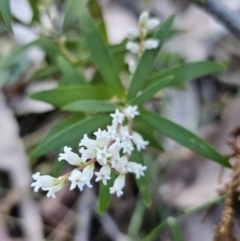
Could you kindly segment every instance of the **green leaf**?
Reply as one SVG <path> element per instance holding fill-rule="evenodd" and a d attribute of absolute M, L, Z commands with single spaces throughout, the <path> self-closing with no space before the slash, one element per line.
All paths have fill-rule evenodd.
<path fill-rule="evenodd" d="M 76 23 L 79 18 L 79 14 L 80 9 L 87 5 L 88 1 L 89 0 L 68 0 L 65 9 L 64 18 L 62 28 L 63 32 L 65 32 L 69 30 L 74 23 Z"/>
<path fill-rule="evenodd" d="M 38 2 L 34 0 L 28 0 L 29 3 L 31 7 L 33 13 L 32 22 L 40 22 L 39 10 L 38 6 Z"/>
<path fill-rule="evenodd" d="M 107 185 L 103 185 L 102 181 L 100 184 L 98 198 L 97 206 L 98 214 L 101 215 L 105 212 L 109 205 L 111 200 L 110 187 L 112 187 L 114 182 L 117 177 L 117 174 L 113 172 L 111 174 L 111 178 L 112 179 L 108 180 Z"/>
<path fill-rule="evenodd" d="M 86 84 L 86 81 L 82 73 L 79 68 L 73 67 L 69 61 L 61 55 L 57 57 L 57 61 L 60 71 L 63 73 L 65 82 L 63 83 L 65 86 L 82 85 Z"/>
<path fill-rule="evenodd" d="M 71 103 L 63 107 L 64 110 L 79 112 L 108 112 L 113 111 L 118 108 L 120 107 L 114 104 L 102 101 L 90 100 L 82 100 L 84 101 L 79 101 Z"/>
<path fill-rule="evenodd" d="M 99 115 L 92 117 L 88 117 L 83 119 L 78 115 L 74 115 L 64 120 L 54 127 L 51 130 L 39 144 L 33 151 L 30 156 L 31 158 L 35 158 L 47 153 L 51 151 L 64 146 L 70 144 L 74 141 L 80 141 L 84 134 L 89 134 L 98 128 L 105 126 L 110 123 L 110 116 Z"/>
<path fill-rule="evenodd" d="M 173 217 L 168 217 L 167 219 L 167 223 L 171 230 L 175 241 L 182 241 L 181 234 L 179 227 L 179 226 L 176 219 Z"/>
<path fill-rule="evenodd" d="M 0 0 L 0 10 L 2 14 L 4 20 L 7 27 L 10 32 L 13 32 L 12 25 L 12 18 L 10 4 L 10 0 Z"/>
<path fill-rule="evenodd" d="M 132 100 L 142 88 L 147 80 L 153 68 L 156 59 L 163 44 L 169 33 L 171 27 L 174 20 L 174 15 L 169 18 L 168 19 L 156 33 L 153 38 L 158 39 L 159 41 L 159 45 L 157 49 L 145 51 L 143 55 L 140 60 L 136 70 L 133 75 L 130 87 L 128 93 L 128 100 Z"/>
<path fill-rule="evenodd" d="M 58 88 L 46 91 L 37 92 L 30 95 L 31 98 L 49 103 L 58 107 L 61 107 L 71 103 L 74 102 L 82 100 L 106 100 L 111 99 L 112 95 L 111 91 L 107 88 L 103 87 L 89 86 L 81 86 L 77 87 L 66 87 Z"/>
<path fill-rule="evenodd" d="M 135 98 L 129 103 L 132 105 L 138 105 L 142 104 L 148 100 L 156 93 L 160 90 L 166 87 L 167 85 L 168 87 L 171 82 L 172 84 L 172 79 L 174 79 L 170 76 L 166 78 L 162 78 L 158 81 L 149 86 L 145 89 L 142 92 L 142 93 Z"/>
<path fill-rule="evenodd" d="M 97 0 L 90 0 L 88 5 L 90 10 L 91 15 L 97 24 L 99 31 L 105 43 L 108 43 L 108 38 L 106 28 L 102 14 L 101 8 Z"/>
<path fill-rule="evenodd" d="M 151 200 L 150 196 L 148 180 L 146 175 L 144 175 L 137 179 L 138 178 L 135 178 L 139 191 L 143 199 L 145 206 L 149 207 L 151 204 Z M 144 163 L 143 156 L 142 152 L 140 152 L 134 151 L 131 156 L 131 161 L 139 163 L 143 165 L 145 165 Z"/>
<path fill-rule="evenodd" d="M 209 61 L 203 61 L 199 62 L 196 62 L 183 64 L 163 71 L 150 78 L 147 82 L 146 85 L 148 87 L 152 85 L 162 79 L 166 78 L 170 76 L 173 78 L 170 84 L 171 85 L 181 84 L 187 81 L 189 81 L 205 75 L 207 75 L 217 73 L 225 70 L 226 68 L 227 67 L 222 64 Z"/>
<path fill-rule="evenodd" d="M 211 146 L 208 143 L 186 129 L 170 121 L 163 117 L 145 110 L 140 110 L 141 113 L 139 118 L 143 120 L 143 121 L 151 126 L 164 135 L 176 141 L 182 145 L 203 156 L 217 162 L 218 163 L 222 165 L 227 167 L 231 167 L 227 159 L 218 152 Z"/>
<path fill-rule="evenodd" d="M 163 151 L 164 149 L 159 143 L 154 135 L 154 129 L 142 121 L 137 117 L 134 120 L 134 130 L 135 130 L 140 134 L 141 134 L 144 139 L 145 140 L 149 142 L 149 146 L 150 146 L 157 149 L 158 150 Z"/>
<path fill-rule="evenodd" d="M 95 25 L 86 8 L 81 8 L 80 11 L 79 15 L 80 21 L 80 25 L 82 30 L 91 54 L 91 56 L 103 78 L 106 85 L 110 87 L 113 92 L 119 97 L 123 97 L 124 93 L 124 90 L 116 71 L 115 66 L 113 62 L 113 60 L 107 47 L 104 43 Z"/>

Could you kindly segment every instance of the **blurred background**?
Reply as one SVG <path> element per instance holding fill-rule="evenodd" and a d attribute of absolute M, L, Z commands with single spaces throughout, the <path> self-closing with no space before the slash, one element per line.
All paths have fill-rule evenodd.
<path fill-rule="evenodd" d="M 166 152 L 146 154 L 145 158 L 151 175 L 150 186 L 152 201 L 151 207 L 146 209 L 138 195 L 136 185 L 131 177 L 128 178 L 124 196 L 120 199 L 113 197 L 109 210 L 100 217 L 96 211 L 96 188 L 85 190 L 81 193 L 77 191 L 69 192 L 69 186 L 59 192 L 56 199 L 47 199 L 44 193 L 35 193 L 30 189 L 31 175 L 36 171 L 56 174 L 70 170 L 68 166 L 56 165 L 58 150 L 31 159 L 28 154 L 62 117 L 68 115 L 52 105 L 29 98 L 31 93 L 55 88 L 62 78 L 74 78 L 71 68 L 67 71 L 62 70 L 61 63 L 55 61 L 55 44 L 74 62 L 76 57 L 83 62 L 88 60 L 77 34 L 78 29 L 74 24 L 70 26 L 68 34 L 64 34 L 60 31 L 67 0 L 11 0 L 11 9 L 14 19 L 13 34 L 9 34 L 2 20 L 0 24 L 0 178 L 0 241 L 20 240 L 35 241 L 45 240 L 68 241 L 112 241 L 139 240 L 167 217 L 176 215 L 181 210 L 190 206 L 203 203 L 218 196 L 218 190 L 228 181 L 230 170 L 222 171 L 220 166 L 195 154 L 167 138 L 161 139 Z M 148 10 L 152 16 L 158 17 L 162 22 L 175 12 L 174 33 L 164 46 L 156 65 L 160 70 L 182 63 L 194 61 L 209 60 L 226 63 L 228 67 L 226 71 L 217 75 L 199 78 L 184 85 L 162 91 L 151 103 L 151 108 L 177 123 L 198 134 L 208 141 L 222 153 L 227 155 L 232 153 L 225 143 L 227 139 L 232 139 L 231 132 L 240 123 L 240 97 L 239 93 L 240 61 L 240 42 L 208 14 L 193 4 L 183 0 L 151 0 L 147 1 L 135 0 L 93 0 L 92 11 L 98 18 L 104 18 L 109 44 L 118 44 L 125 40 L 127 29 L 137 26 L 138 16 L 144 10 Z M 219 204 L 210 209 L 199 211 L 181 219 L 179 225 L 183 241 L 211 241 L 213 236 L 213 226 L 218 223 L 223 204 Z M 154 240 L 170 241 L 175 240 L 170 229 L 166 228 L 160 232 Z M 227 6 L 240 15 L 240 0 L 220 0 Z M 53 45 L 43 41 L 38 47 L 28 45 L 42 36 L 54 40 Z M 84 76 L 89 79 L 93 74 L 92 66 L 85 66 Z M 74 50 L 74 56 L 68 49 Z"/>

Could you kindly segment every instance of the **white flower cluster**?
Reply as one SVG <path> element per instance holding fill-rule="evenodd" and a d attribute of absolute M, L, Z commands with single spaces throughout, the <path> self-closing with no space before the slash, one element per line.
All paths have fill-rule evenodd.
<path fill-rule="evenodd" d="M 149 18 L 149 16 L 148 12 L 144 12 L 140 15 L 138 23 L 138 30 L 137 28 L 129 29 L 128 32 L 128 38 L 129 40 L 126 45 L 126 49 L 130 51 L 131 53 L 136 54 L 142 55 L 145 50 L 148 50 L 157 48 L 160 42 L 156 39 L 151 38 L 147 39 L 145 39 L 149 31 L 151 31 L 155 29 L 160 23 L 159 19 L 153 18 Z M 139 42 L 133 41 L 137 38 L 139 38 Z"/>
<path fill-rule="evenodd" d="M 48 191 L 47 196 L 55 198 L 55 193 L 63 188 L 68 179 L 71 183 L 70 190 L 73 190 L 77 186 L 81 192 L 85 185 L 91 188 L 93 186 L 90 182 L 95 173 L 96 178 L 96 182 L 102 181 L 105 186 L 111 177 L 112 171 L 118 174 L 118 176 L 115 180 L 113 185 L 110 189 L 110 193 L 112 194 L 116 193 L 118 197 L 124 194 L 122 190 L 125 184 L 125 175 L 128 173 L 132 173 L 136 175 L 136 179 L 142 177 L 147 167 L 135 162 L 129 161 L 132 152 L 135 148 L 139 151 L 145 149 L 148 144 L 148 142 L 144 140 L 140 134 L 132 130 L 133 118 L 139 114 L 136 106 L 127 106 L 121 113 L 117 108 L 115 112 L 109 115 L 112 117 L 112 124 L 105 130 L 98 129 L 94 134 L 97 139 L 91 139 L 85 134 L 79 145 L 80 147 L 79 151 L 81 156 L 73 152 L 71 148 L 66 146 L 64 148 L 64 153 L 60 154 L 58 159 L 59 161 L 66 160 L 69 164 L 78 167 L 71 172 L 58 178 L 55 178 L 48 175 L 40 176 L 39 171 L 32 176 L 35 181 L 31 185 L 36 193 L 40 189 Z M 99 171 L 94 172 L 96 161 L 100 164 L 101 167 Z M 124 125 L 125 117 L 128 120 L 126 125 Z"/>

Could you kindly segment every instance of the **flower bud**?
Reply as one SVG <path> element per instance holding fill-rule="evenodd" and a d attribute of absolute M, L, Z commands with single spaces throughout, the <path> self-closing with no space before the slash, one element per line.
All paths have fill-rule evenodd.
<path fill-rule="evenodd" d="M 126 45 L 126 49 L 128 50 L 134 54 L 138 54 L 140 49 L 140 48 L 139 44 L 135 42 L 129 41 Z"/>
<path fill-rule="evenodd" d="M 139 30 L 135 28 L 130 28 L 132 29 L 128 29 L 127 34 L 129 39 L 133 40 L 134 39 L 138 37 L 139 35 Z"/>
<path fill-rule="evenodd" d="M 154 49 L 158 47 L 159 41 L 156 39 L 149 39 L 145 41 L 144 42 L 144 48 L 148 50 Z"/>
<path fill-rule="evenodd" d="M 146 29 L 148 30 L 152 30 L 156 28 L 160 23 L 160 21 L 156 18 L 151 18 L 153 19 L 149 19 L 146 24 Z"/>

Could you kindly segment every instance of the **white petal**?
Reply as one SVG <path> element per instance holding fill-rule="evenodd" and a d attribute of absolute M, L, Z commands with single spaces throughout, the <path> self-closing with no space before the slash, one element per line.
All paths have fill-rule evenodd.
<path fill-rule="evenodd" d="M 140 45 L 139 44 L 135 42 L 129 41 L 128 43 L 127 41 L 126 48 L 126 49 L 130 51 L 130 52 L 134 54 L 138 54 L 140 50 Z"/>
<path fill-rule="evenodd" d="M 147 22 L 149 17 L 149 13 L 145 11 L 142 13 L 141 14 L 139 18 L 139 24 L 142 25 L 147 23 L 145 22 Z"/>
<path fill-rule="evenodd" d="M 135 28 L 131 28 L 133 29 L 128 29 L 127 32 L 128 38 L 132 40 L 138 37 L 139 35 L 139 30 Z"/>
<path fill-rule="evenodd" d="M 152 30 L 156 28 L 160 23 L 159 19 L 155 18 L 152 18 L 148 20 L 146 24 L 147 31 L 148 30 Z"/>
<path fill-rule="evenodd" d="M 157 48 L 159 44 L 159 41 L 155 39 L 146 39 L 148 40 L 144 41 L 144 48 L 149 50 Z"/>

